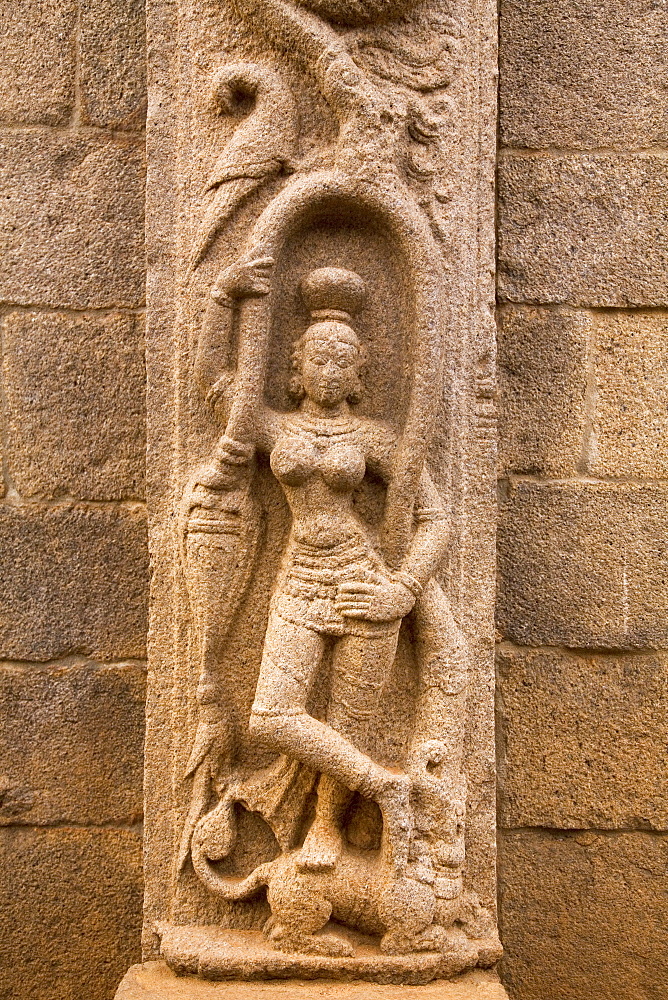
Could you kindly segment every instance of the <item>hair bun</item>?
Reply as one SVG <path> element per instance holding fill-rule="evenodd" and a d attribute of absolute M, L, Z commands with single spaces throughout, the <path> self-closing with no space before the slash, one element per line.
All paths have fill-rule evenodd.
<path fill-rule="evenodd" d="M 342 268 L 324 267 L 312 271 L 301 280 L 301 292 L 305 304 L 311 314 L 323 317 L 330 313 L 353 316 L 363 307 L 366 297 L 366 285 L 362 278 L 354 272 Z"/>

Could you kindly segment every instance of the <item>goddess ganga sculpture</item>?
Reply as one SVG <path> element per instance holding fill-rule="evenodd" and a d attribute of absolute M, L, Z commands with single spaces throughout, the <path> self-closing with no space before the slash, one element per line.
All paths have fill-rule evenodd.
<path fill-rule="evenodd" d="M 201 632 L 222 626 L 211 606 L 211 587 L 220 589 L 225 567 L 253 562 L 250 539 L 257 538 L 258 509 L 239 502 L 239 490 L 248 492 L 255 452 L 268 454 L 271 472 L 280 485 L 292 515 L 289 536 L 273 592 L 255 694 L 247 724 L 252 741 L 282 755 L 271 769 L 249 778 L 234 774 L 233 728 L 224 710 L 225 693 L 218 657 L 207 657 L 204 641 L 199 695 L 202 717 L 188 773 L 195 775 L 193 802 L 182 842 L 182 863 L 190 852 L 195 871 L 211 890 L 229 900 L 244 899 L 267 885 L 271 916 L 264 928 L 275 948 L 304 954 L 351 956 L 355 940 L 329 923 L 331 917 L 355 931 L 381 935 L 382 953 L 445 952 L 463 967 L 480 954 L 461 928 L 466 919 L 480 925 L 481 910 L 461 892 L 465 784 L 461 770 L 462 695 L 466 684 L 465 647 L 442 591 L 433 578 L 448 540 L 446 510 L 426 468 L 422 468 L 414 503 L 411 539 L 399 568 L 388 566 L 380 549 L 377 526 L 364 521 L 355 507 L 355 492 L 369 472 L 387 485 L 396 461 L 397 433 L 384 423 L 358 415 L 366 351 L 352 325 L 354 315 L 365 306 L 366 286 L 357 274 L 338 267 L 323 267 L 304 275 L 300 290 L 312 320 L 294 346 L 290 392 L 298 408 L 282 413 L 261 402 L 255 408 L 254 440 L 239 441 L 224 433 L 211 460 L 195 472 L 185 495 L 186 570 Z M 412 613 L 421 655 L 424 706 L 403 768 L 377 763 L 372 753 L 379 703 L 394 661 L 402 620 Z M 285 853 L 241 879 L 220 874 L 215 864 L 232 851 L 236 835 L 235 802 L 261 813 L 279 836 L 292 814 L 291 833 L 284 837 Z M 232 314 L 242 300 L 267 295 L 272 259 L 262 259 L 229 268 L 216 284 L 214 299 Z M 222 349 L 207 334 L 200 345 L 196 371 L 209 400 L 228 412 L 235 383 L 229 370 L 215 371 Z M 361 849 L 345 841 L 344 823 L 355 794 L 379 807 L 382 833 L 379 850 Z M 314 717 L 307 708 L 327 653 L 331 657 L 330 688 L 323 719 Z M 202 576 L 202 543 L 221 533 L 229 542 L 218 580 L 212 577 L 210 554 Z M 227 604 L 236 607 L 248 577 L 231 575 Z M 293 790 L 276 824 L 274 797 L 281 783 Z M 317 797 L 313 817 L 304 828 L 304 808 L 315 775 Z M 198 772 L 213 780 L 219 801 L 207 811 L 210 788 L 198 780 Z M 301 793 L 295 780 L 297 767 L 302 775 Z"/>

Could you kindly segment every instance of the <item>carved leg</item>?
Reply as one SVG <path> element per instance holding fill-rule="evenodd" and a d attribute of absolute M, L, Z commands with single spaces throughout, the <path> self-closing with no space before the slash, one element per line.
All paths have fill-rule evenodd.
<path fill-rule="evenodd" d="M 275 749 L 329 776 L 347 787 L 375 800 L 383 813 L 387 859 L 397 871 L 402 871 L 407 862 L 410 833 L 410 780 L 406 775 L 394 773 L 377 764 L 335 729 L 311 717 L 305 709 L 311 679 L 324 649 L 324 638 L 308 628 L 292 624 L 273 614 L 268 626 L 262 663 L 249 723 L 250 733 Z M 375 671 L 387 666 L 386 658 L 396 645 L 397 638 L 395 634 L 376 640 L 377 646 L 369 645 L 370 639 L 357 640 L 358 645 L 352 645 L 346 673 L 348 685 L 353 684 L 355 664 L 364 672 L 362 661 L 367 655 Z M 367 712 L 362 702 L 370 697 L 375 685 L 364 682 L 361 689 L 360 712 Z M 360 714 L 359 723 L 365 730 L 369 719 Z M 354 718 L 349 712 L 351 728 L 356 724 Z"/>
<path fill-rule="evenodd" d="M 250 721 L 251 731 L 260 736 L 258 729 L 262 729 L 261 719 L 265 717 L 290 716 L 299 713 L 304 713 L 312 680 L 319 665 L 325 648 L 325 639 L 320 634 L 309 628 L 291 623 L 272 612 L 267 628 L 262 659 Z M 290 756 L 302 759 L 293 749 L 286 750 L 282 747 L 276 747 Z"/>
<path fill-rule="evenodd" d="M 317 797 L 316 814 L 305 840 L 297 862 L 299 870 L 316 872 L 334 869 L 343 849 L 341 826 L 344 813 L 352 797 L 352 791 L 328 775 L 322 774 L 317 789 Z"/>
<path fill-rule="evenodd" d="M 391 634 L 379 637 L 345 636 L 337 642 L 333 653 L 332 686 L 327 719 L 332 728 L 346 737 L 361 751 L 368 751 L 369 733 L 387 676 L 394 659 L 398 638 L 398 630 Z M 350 790 L 326 774 L 319 781 L 316 814 L 300 854 L 299 867 L 308 871 L 328 870 L 334 867 L 342 851 L 341 821 L 351 798 Z"/>
<path fill-rule="evenodd" d="M 399 633 L 398 629 L 393 632 L 379 637 L 347 636 L 340 640 L 334 652 L 332 688 L 327 721 L 338 731 L 353 741 L 358 748 L 368 751 L 372 728 L 377 719 L 377 712 L 380 698 L 395 657 Z M 407 861 L 412 823 L 409 799 L 410 783 L 404 775 L 394 775 L 395 780 L 386 784 L 376 799 L 383 815 L 383 838 L 386 860 L 398 871 L 402 871 Z"/>
<path fill-rule="evenodd" d="M 274 947 L 284 951 L 334 956 L 345 956 L 353 953 L 353 946 L 345 936 L 331 929 L 324 931 L 332 912 L 332 905 L 327 895 L 323 893 L 322 878 L 299 874 L 293 870 L 271 880 L 267 894 L 272 913 L 273 923 L 268 935 Z"/>

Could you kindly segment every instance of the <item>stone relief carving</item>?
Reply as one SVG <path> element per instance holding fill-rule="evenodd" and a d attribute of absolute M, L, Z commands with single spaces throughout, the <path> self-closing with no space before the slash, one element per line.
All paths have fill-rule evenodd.
<path fill-rule="evenodd" d="M 205 303 L 194 351 L 193 377 L 218 429 L 213 451 L 190 473 L 180 500 L 178 542 L 188 601 L 191 660 L 198 675 L 196 729 L 182 783 L 189 798 L 177 853 L 179 879 L 196 877 L 206 893 L 229 907 L 219 921 L 173 921 L 159 926 L 163 953 L 173 968 L 214 976 L 272 974 L 272 952 L 289 954 L 299 974 L 355 975 L 383 981 L 416 982 L 495 962 L 500 953 L 493 916 L 464 884 L 467 787 L 464 760 L 469 650 L 437 575 L 448 547 L 450 504 L 430 475 L 428 457 L 440 403 L 450 307 L 443 284 L 448 247 L 441 210 L 451 197 L 443 135 L 457 110 L 446 89 L 456 68 L 459 27 L 451 15 L 401 0 L 235 0 L 233 7 L 246 32 L 261 38 L 266 60 L 228 62 L 213 73 L 212 92 L 216 110 L 238 122 L 206 181 L 203 210 L 190 253 L 188 277 L 193 298 L 203 286 Z M 344 245 L 326 234 L 347 221 L 388 248 L 400 281 L 393 304 L 346 262 Z M 232 672 L 229 648 L 241 628 L 253 581 L 265 571 L 267 551 L 275 553 L 260 661 L 247 664 L 243 680 Z M 293 91 L 282 66 L 287 51 L 336 123 L 329 141 L 306 143 Z M 403 373 L 392 420 L 370 417 L 364 405 L 366 373 L 388 359 Z M 399 654 L 412 663 L 399 696 L 411 718 L 403 736 L 383 736 L 383 705 Z M 278 327 L 295 331 L 283 408 L 267 400 L 276 357 Z M 245 872 L 232 863 L 250 816 L 270 831 L 275 847 L 267 860 L 251 838 Z M 399 323 L 383 330 L 381 358 L 358 330 L 370 309 Z M 319 267 L 293 267 L 292 252 L 319 225 Z M 241 215 L 244 219 L 243 247 L 220 269 L 218 248 Z M 254 973 L 239 956 L 235 927 L 254 927 Z M 282 535 L 275 525 L 277 509 L 285 510 Z M 371 261 L 371 278 L 384 261 Z"/>

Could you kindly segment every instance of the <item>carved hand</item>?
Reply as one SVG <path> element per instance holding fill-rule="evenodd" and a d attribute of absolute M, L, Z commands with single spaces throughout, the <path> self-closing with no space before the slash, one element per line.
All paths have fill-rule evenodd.
<path fill-rule="evenodd" d="M 210 293 L 212 298 L 221 305 L 231 305 L 232 301 L 236 299 L 251 297 L 260 297 L 268 294 L 271 289 L 271 273 L 275 260 L 271 257 L 263 257 L 248 261 L 241 261 L 230 266 L 219 275 Z"/>
<path fill-rule="evenodd" d="M 339 586 L 335 606 L 343 616 L 373 621 L 391 621 L 402 618 L 409 613 L 415 602 L 415 596 L 403 583 L 393 580 L 378 573 L 366 573 L 363 579 L 346 581 Z"/>
<path fill-rule="evenodd" d="M 231 391 L 233 387 L 236 375 L 236 371 L 224 371 L 218 378 L 207 394 L 205 401 L 213 410 L 220 401 L 225 399 Z"/>

